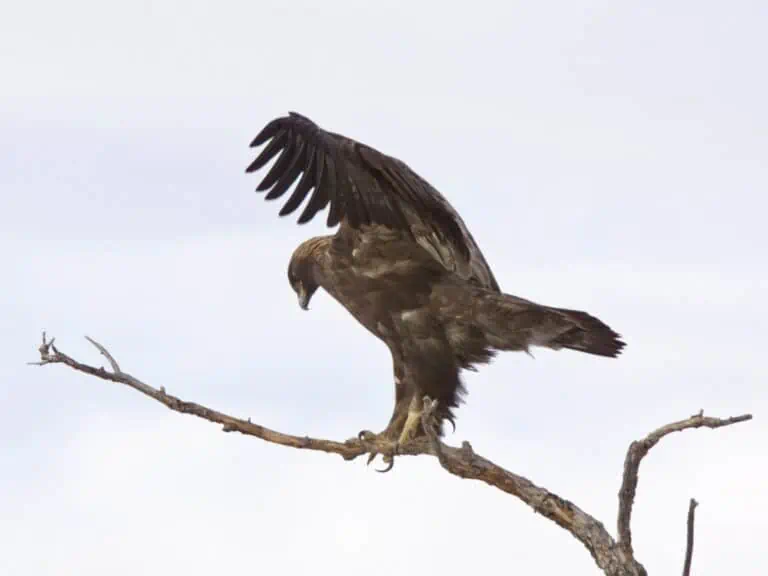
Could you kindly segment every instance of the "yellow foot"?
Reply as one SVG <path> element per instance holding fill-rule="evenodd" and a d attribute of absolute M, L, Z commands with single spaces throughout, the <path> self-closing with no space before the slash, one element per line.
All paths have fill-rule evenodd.
<path fill-rule="evenodd" d="M 405 444 L 414 438 L 418 435 L 422 415 L 421 411 L 409 411 L 404 425 L 396 445 Z"/>

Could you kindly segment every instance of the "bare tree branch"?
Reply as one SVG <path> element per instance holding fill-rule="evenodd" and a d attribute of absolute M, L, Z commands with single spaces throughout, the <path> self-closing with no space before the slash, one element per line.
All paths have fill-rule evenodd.
<path fill-rule="evenodd" d="M 193 415 L 222 425 L 225 432 L 237 432 L 280 445 L 337 454 L 349 461 L 365 454 L 391 454 L 396 450 L 398 455 L 434 455 L 445 470 L 458 477 L 479 480 L 520 499 L 534 510 L 568 531 L 588 549 L 597 564 L 607 576 L 646 576 L 646 570 L 634 557 L 631 545 L 630 517 L 636 489 L 639 462 L 659 440 L 671 432 L 700 427 L 716 428 L 752 419 L 750 414 L 723 420 L 705 417 L 701 413 L 686 420 L 667 425 L 653 432 L 641 441 L 632 443 L 626 457 L 619 509 L 619 541 L 614 540 L 602 523 L 571 502 L 535 484 L 528 479 L 507 470 L 474 452 L 468 441 L 458 448 L 444 444 L 429 424 L 438 403 L 425 397 L 422 419 L 429 436 L 396 447 L 384 439 L 364 440 L 353 438 L 343 442 L 285 434 L 211 409 L 197 403 L 184 401 L 167 393 L 164 387 L 155 388 L 122 371 L 115 359 L 104 346 L 86 336 L 88 340 L 109 361 L 112 371 L 81 363 L 57 349 L 52 338 L 49 342 L 43 332 L 43 341 L 39 349 L 41 360 L 35 365 L 64 364 L 78 371 L 106 380 L 126 385 L 178 412 Z M 690 568 L 693 540 L 693 509 L 696 503 L 692 499 L 688 522 L 688 550 L 686 556 L 686 576 Z"/>
<path fill-rule="evenodd" d="M 683 576 L 690 576 L 690 572 L 692 560 L 694 540 L 694 532 L 695 510 L 699 503 L 692 497 L 690 500 L 687 518 L 687 539 L 685 559 L 684 563 Z"/>
<path fill-rule="evenodd" d="M 641 461 L 654 446 L 664 437 L 671 433 L 696 428 L 705 427 L 714 429 L 750 420 L 752 419 L 752 415 L 748 414 L 723 419 L 703 416 L 703 410 L 687 419 L 665 425 L 655 430 L 639 441 L 633 441 L 627 452 L 625 459 L 622 485 L 619 492 L 618 535 L 618 543 L 622 550 L 629 558 L 633 557 L 632 538 L 630 522 L 638 481 L 638 474 Z"/>
<path fill-rule="evenodd" d="M 56 348 L 53 340 L 47 341 L 44 332 L 43 343 L 40 347 L 41 360 L 33 364 L 42 365 L 57 363 L 64 364 L 78 371 L 106 380 L 126 385 L 165 405 L 170 409 L 182 413 L 191 414 L 215 423 L 222 424 L 224 432 L 239 432 L 243 434 L 253 436 L 272 443 L 295 448 L 306 449 L 338 454 L 349 460 L 353 459 L 370 451 L 359 441 L 337 442 L 307 437 L 302 437 L 281 433 L 253 423 L 249 419 L 245 420 L 230 416 L 193 402 L 187 402 L 167 393 L 164 387 L 155 388 L 120 370 L 118 364 L 104 346 L 87 336 L 86 337 L 108 360 L 113 368 L 112 372 L 81 363 Z M 373 446 L 384 450 L 389 446 Z M 409 454 L 406 446 L 402 453 Z"/>

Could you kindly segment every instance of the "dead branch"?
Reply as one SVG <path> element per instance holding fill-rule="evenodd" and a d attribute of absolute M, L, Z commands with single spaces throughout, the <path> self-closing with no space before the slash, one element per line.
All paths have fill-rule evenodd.
<path fill-rule="evenodd" d="M 696 428 L 705 427 L 714 429 L 750 420 L 753 416 L 749 414 L 723 419 L 703 416 L 703 410 L 687 419 L 671 423 L 656 429 L 641 440 L 632 442 L 627 452 L 625 459 L 622 484 L 619 493 L 619 509 L 617 522 L 618 530 L 618 543 L 624 554 L 629 558 L 633 558 L 632 537 L 630 523 L 638 481 L 638 475 L 640 463 L 650 450 L 654 446 L 664 437 L 671 433 Z"/>
<path fill-rule="evenodd" d="M 438 403 L 425 397 L 422 419 L 429 436 L 396 447 L 385 440 L 352 438 L 343 442 L 286 434 L 217 411 L 193 402 L 188 402 L 167 393 L 164 387 L 155 388 L 121 370 L 116 360 L 106 348 L 91 338 L 85 337 L 109 362 L 111 371 L 81 363 L 56 348 L 53 338 L 49 342 L 43 332 L 43 341 L 39 349 L 41 359 L 34 365 L 64 364 L 76 370 L 99 378 L 128 386 L 180 413 L 190 414 L 221 425 L 224 432 L 237 432 L 280 445 L 337 454 L 350 461 L 364 454 L 431 455 L 437 458 L 441 466 L 451 474 L 464 478 L 479 480 L 520 499 L 534 510 L 568 531 L 588 549 L 597 564 L 607 576 L 646 576 L 645 568 L 634 558 L 631 542 L 630 518 L 637 485 L 640 461 L 659 440 L 671 432 L 700 427 L 716 428 L 752 419 L 752 415 L 745 415 L 724 419 L 705 417 L 700 413 L 688 419 L 661 427 L 640 441 L 633 442 L 627 453 L 620 496 L 618 526 L 618 541 L 611 536 L 602 523 L 569 501 L 475 453 L 468 441 L 458 448 L 445 445 L 428 425 Z M 688 519 L 688 542 L 684 576 L 689 573 L 693 542 L 693 510 L 696 502 L 692 499 Z"/>
<path fill-rule="evenodd" d="M 687 520 L 687 539 L 685 559 L 684 563 L 683 576 L 690 576 L 690 572 L 691 566 L 694 541 L 694 531 L 695 509 L 699 503 L 693 498 L 690 498 Z"/>

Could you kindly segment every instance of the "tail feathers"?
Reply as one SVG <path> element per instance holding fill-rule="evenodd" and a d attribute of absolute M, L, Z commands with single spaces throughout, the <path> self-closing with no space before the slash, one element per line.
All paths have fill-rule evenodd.
<path fill-rule="evenodd" d="M 476 322 L 481 326 L 488 344 L 492 348 L 499 350 L 511 350 L 528 351 L 531 346 L 539 346 L 557 350 L 564 348 L 601 356 L 617 357 L 625 346 L 619 335 L 602 321 L 585 312 L 544 306 L 507 294 L 496 294 L 484 291 L 476 301 Z"/>
<path fill-rule="evenodd" d="M 600 320 L 582 311 L 558 309 L 552 309 L 561 314 L 571 322 L 571 327 L 551 340 L 547 346 L 554 349 L 565 348 L 601 356 L 617 357 L 626 345 L 621 339 L 620 335 Z"/>

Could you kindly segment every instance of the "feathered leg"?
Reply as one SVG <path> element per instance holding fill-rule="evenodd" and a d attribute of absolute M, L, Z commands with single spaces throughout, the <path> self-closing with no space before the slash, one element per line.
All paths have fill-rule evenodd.
<path fill-rule="evenodd" d="M 398 444 L 405 444 L 426 434 L 421 421 L 424 408 L 424 396 L 437 400 L 439 407 L 436 417 L 436 434 L 441 435 L 441 422 L 448 419 L 453 425 L 453 416 L 452 409 L 459 405 L 464 388 L 460 378 L 460 365 L 441 318 L 435 315 L 434 310 L 431 306 L 424 306 L 401 314 L 397 324 L 402 343 L 405 378 L 413 388 L 408 405 L 408 414 L 398 439 Z"/>

